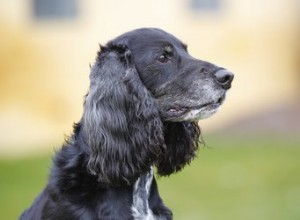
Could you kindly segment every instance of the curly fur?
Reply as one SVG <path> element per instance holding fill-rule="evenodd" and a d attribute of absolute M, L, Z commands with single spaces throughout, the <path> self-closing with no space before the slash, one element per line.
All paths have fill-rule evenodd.
<path fill-rule="evenodd" d="M 172 213 L 163 203 L 159 195 L 157 186 L 152 167 L 156 166 L 159 175 L 166 176 L 181 170 L 196 156 L 199 142 L 200 130 L 197 123 L 198 117 L 212 114 L 224 99 L 226 90 L 230 87 L 232 78 L 228 79 L 225 86 L 224 79 L 220 80 L 219 67 L 204 61 L 197 61 L 189 56 L 186 50 L 186 46 L 173 36 L 159 29 L 139 29 L 125 34 L 110 42 L 99 51 L 95 63 L 91 68 L 89 93 L 85 96 L 83 117 L 75 126 L 73 133 L 60 150 L 56 153 L 52 170 L 46 187 L 35 201 L 32 206 L 21 215 L 20 219 L 53 219 L 57 220 L 78 219 L 128 220 L 139 219 L 172 219 Z M 170 61 L 172 52 L 172 62 L 168 62 L 164 57 L 156 58 L 167 48 Z M 203 67 L 210 71 L 210 75 L 197 74 L 193 71 Z M 197 109 L 197 114 L 190 113 Z M 192 114 L 196 118 L 189 118 Z"/>
<path fill-rule="evenodd" d="M 87 137 L 88 152 L 90 156 L 87 166 L 90 173 L 98 176 L 98 181 L 111 184 L 117 185 L 126 183 L 130 184 L 138 178 L 140 174 L 149 171 L 150 167 L 162 153 L 165 147 L 162 129 L 162 123 L 154 100 L 148 90 L 144 87 L 132 62 L 131 52 L 122 47 L 112 46 L 110 49 L 102 47 L 102 51 L 98 56 L 96 64 L 92 68 L 90 77 L 91 83 L 89 92 L 85 99 L 84 112 L 82 120 L 83 134 Z"/>

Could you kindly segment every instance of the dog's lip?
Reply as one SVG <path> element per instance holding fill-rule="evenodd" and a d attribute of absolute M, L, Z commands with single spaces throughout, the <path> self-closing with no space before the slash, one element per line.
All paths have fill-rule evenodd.
<path fill-rule="evenodd" d="M 195 106 L 184 107 L 180 106 L 172 107 L 167 110 L 167 112 L 177 114 L 183 114 L 189 111 L 194 110 L 202 109 L 210 106 L 212 107 L 216 107 L 220 105 L 220 103 L 212 102 L 204 104 L 203 105 Z"/>
<path fill-rule="evenodd" d="M 189 108 L 185 107 L 171 107 L 173 108 L 169 108 L 167 111 L 170 116 L 175 116 L 173 117 L 177 116 L 180 116 L 184 114 L 189 111 Z"/>
<path fill-rule="evenodd" d="M 222 104 L 225 98 L 225 95 L 224 95 L 220 97 L 215 101 L 208 102 L 204 104 L 192 106 L 174 106 L 167 109 L 166 112 L 168 118 L 180 118 L 187 114 L 189 112 L 193 110 L 212 111 L 210 110 L 218 109 Z"/>
<path fill-rule="evenodd" d="M 168 114 L 175 117 L 176 116 L 180 116 L 192 110 L 197 110 L 207 108 L 211 109 L 218 108 L 223 102 L 225 98 L 225 96 L 221 96 L 217 101 L 214 101 L 199 105 L 193 106 L 179 106 L 171 107 L 167 109 Z"/>

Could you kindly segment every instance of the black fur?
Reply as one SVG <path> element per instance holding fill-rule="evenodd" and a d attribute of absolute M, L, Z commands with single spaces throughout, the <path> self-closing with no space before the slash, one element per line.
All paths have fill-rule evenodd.
<path fill-rule="evenodd" d="M 80 219 L 128 220 L 133 219 L 131 206 L 134 183 L 145 174 L 149 172 L 152 166 L 156 166 L 158 174 L 164 176 L 179 171 L 195 157 L 199 145 L 200 130 L 196 122 L 200 118 L 212 113 L 216 105 L 221 104 L 225 96 L 226 89 L 216 78 L 215 73 L 221 69 L 210 63 L 194 59 L 187 53 L 186 46 L 173 36 L 159 29 L 139 29 L 120 36 L 102 47 L 91 70 L 89 91 L 85 98 L 83 116 L 79 123 L 75 124 L 73 134 L 66 142 L 54 158 L 54 164 L 46 187 L 30 208 L 23 213 L 20 219 L 51 219 L 55 220 Z M 159 195 L 155 179 L 153 179 L 148 200 L 149 206 L 156 219 L 172 219 L 172 212 L 165 207 Z M 197 109 L 202 109 L 194 118 L 190 113 Z"/>

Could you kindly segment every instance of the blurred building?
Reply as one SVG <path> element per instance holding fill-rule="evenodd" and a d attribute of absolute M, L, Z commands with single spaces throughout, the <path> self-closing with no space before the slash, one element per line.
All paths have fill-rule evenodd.
<path fill-rule="evenodd" d="M 300 0 L 275 0 L 271 1 L 249 0 L 149 0 L 145 1 L 133 0 L 126 1 L 116 0 L 92 0 L 88 1 L 78 0 L 5 0 L 1 2 L 0 13 L 0 150 L 0 154 L 5 155 L 58 146 L 63 140 L 65 134 L 69 134 L 72 128 L 72 123 L 81 119 L 83 97 L 88 88 L 89 63 L 93 63 L 99 44 L 104 44 L 109 40 L 126 31 L 141 27 L 158 27 L 170 32 L 188 44 L 190 53 L 200 59 L 207 60 L 229 69 L 236 74 L 232 90 L 221 112 L 215 116 L 201 123 L 204 130 L 211 131 L 222 127 L 238 118 L 243 118 L 280 105 L 286 105 L 299 99 L 300 65 L 299 33 L 300 29 Z"/>

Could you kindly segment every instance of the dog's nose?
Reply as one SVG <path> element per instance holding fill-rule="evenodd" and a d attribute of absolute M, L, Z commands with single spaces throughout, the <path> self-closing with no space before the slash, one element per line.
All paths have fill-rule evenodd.
<path fill-rule="evenodd" d="M 225 69 L 221 69 L 219 70 L 214 73 L 215 79 L 218 84 L 222 86 L 222 88 L 227 89 L 229 89 L 231 86 L 232 80 L 233 82 L 234 74 L 229 71 Z"/>

